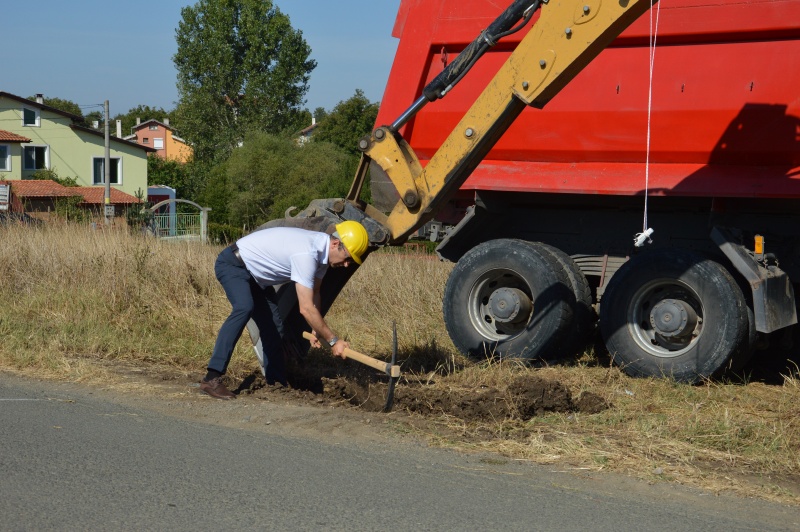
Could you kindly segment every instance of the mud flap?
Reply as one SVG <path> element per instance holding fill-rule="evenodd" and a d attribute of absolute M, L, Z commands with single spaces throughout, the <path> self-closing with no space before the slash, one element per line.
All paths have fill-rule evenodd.
<path fill-rule="evenodd" d="M 711 231 L 711 238 L 728 258 L 739 273 L 743 275 L 751 288 L 753 299 L 755 324 L 757 332 L 770 333 L 797 323 L 797 316 L 795 300 L 792 284 L 787 274 L 776 265 L 767 266 L 756 261 L 739 242 L 734 230 L 716 226 Z"/>

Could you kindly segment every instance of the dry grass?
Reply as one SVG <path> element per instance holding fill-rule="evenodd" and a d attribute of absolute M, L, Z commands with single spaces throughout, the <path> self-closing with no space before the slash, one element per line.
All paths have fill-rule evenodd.
<path fill-rule="evenodd" d="M 785 372 L 782 384 L 712 382 L 690 387 L 665 380 L 631 379 L 590 352 L 572 363 L 533 369 L 512 363 L 472 364 L 456 354 L 441 320 L 442 289 L 451 266 L 425 257 L 382 252 L 373 254 L 346 287 L 329 314 L 330 323 L 359 350 L 378 355 L 390 354 L 392 320 L 397 322 L 401 357 L 421 381 L 466 392 L 503 384 L 514 374 L 528 371 L 566 385 L 576 397 L 585 392 L 596 393 L 614 406 L 598 414 L 551 414 L 527 421 L 499 420 L 490 424 L 447 418 L 416 424 L 428 437 L 442 444 L 500 452 L 512 458 L 583 469 L 621 471 L 654 481 L 668 480 L 800 504 L 800 380 L 797 369 Z M 142 366 L 163 366 L 199 375 L 205 367 L 219 327 L 230 307 L 213 274 L 213 263 L 220 248 L 189 243 L 169 243 L 127 234 L 123 231 L 72 226 L 37 228 L 10 226 L 0 228 L 0 262 L 3 274 L 0 286 L 0 367 L 48 377 L 83 381 L 106 377 L 108 365 L 120 361 Z M 229 369 L 234 377 L 248 374 L 256 368 L 249 341 L 241 341 Z"/>
<path fill-rule="evenodd" d="M 214 250 L 193 244 L 169 244 L 142 237 L 133 237 L 121 230 L 64 225 L 35 228 L 15 226 L 0 228 L 0 262 L 3 266 L 2 303 L 0 307 L 0 329 L 6 339 L 0 351 L 0 359 L 4 365 L 20 369 L 30 367 L 47 374 L 61 375 L 70 366 L 65 361 L 73 357 L 165 363 L 182 366 L 199 365 L 208 357 L 216 331 L 228 305 L 213 275 Z"/>

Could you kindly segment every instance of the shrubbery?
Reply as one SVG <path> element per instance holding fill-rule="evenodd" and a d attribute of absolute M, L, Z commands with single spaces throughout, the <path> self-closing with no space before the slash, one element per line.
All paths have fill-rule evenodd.
<path fill-rule="evenodd" d="M 208 227 L 208 239 L 210 243 L 225 245 L 231 244 L 243 236 L 243 232 L 241 228 L 226 224 L 222 224 L 209 222 Z"/>

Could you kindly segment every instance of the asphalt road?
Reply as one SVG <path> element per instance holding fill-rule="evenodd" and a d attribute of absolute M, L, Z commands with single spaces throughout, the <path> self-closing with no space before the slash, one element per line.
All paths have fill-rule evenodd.
<path fill-rule="evenodd" d="M 800 509 L 756 500 L 721 497 L 664 483 L 655 485 L 608 475 L 557 471 L 553 468 L 434 449 L 404 441 L 362 442 L 282 435 L 279 426 L 267 431 L 171 416 L 168 408 L 150 409 L 104 392 L 74 385 L 55 385 L 0 375 L 0 530 L 184 530 L 207 529 L 275 530 L 511 530 L 607 531 L 800 530 Z"/>

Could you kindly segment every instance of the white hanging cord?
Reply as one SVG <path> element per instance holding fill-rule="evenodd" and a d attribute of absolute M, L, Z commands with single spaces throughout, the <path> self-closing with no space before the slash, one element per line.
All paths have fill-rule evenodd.
<path fill-rule="evenodd" d="M 653 14 L 652 3 L 649 12 L 650 27 L 649 44 L 649 77 L 648 100 L 646 146 L 645 181 L 645 193 L 643 223 L 643 232 L 637 234 L 634 238 L 634 246 L 641 247 L 646 243 L 652 243 L 650 236 L 653 234 L 654 230 L 648 227 L 648 211 L 650 155 L 651 129 L 652 99 L 652 91 L 655 53 L 661 2 L 658 0 L 656 9 L 655 22 L 655 27 L 653 21 Z"/>

